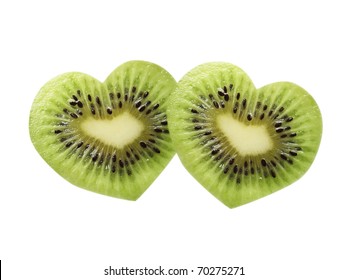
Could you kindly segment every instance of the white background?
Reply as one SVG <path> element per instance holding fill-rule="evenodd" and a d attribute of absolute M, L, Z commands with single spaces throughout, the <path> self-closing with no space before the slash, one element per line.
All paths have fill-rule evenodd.
<path fill-rule="evenodd" d="M 109 266 L 138 268 L 145 267 L 185 268 L 196 271 L 187 277 L 170 276 L 166 279 L 347 279 L 346 260 L 347 243 L 346 216 L 346 139 L 344 135 L 346 115 L 346 39 L 347 13 L 344 1 L 177 1 L 35 1 L 0 1 L 0 45 L 1 113 L 0 157 L 1 169 L 0 206 L 0 255 L 4 279 L 153 279 L 157 277 L 112 277 L 103 275 L 103 270 Z M 285 189 L 267 197 L 235 209 L 228 209 L 194 180 L 175 157 L 165 170 L 138 201 L 131 202 L 99 195 L 73 186 L 55 173 L 41 158 L 31 144 L 28 129 L 28 119 L 31 104 L 40 87 L 50 79 L 63 72 L 78 71 L 87 73 L 102 81 L 118 64 L 134 59 L 152 61 L 164 67 L 178 80 L 193 67 L 209 61 L 226 61 L 238 65 L 248 73 L 258 87 L 271 82 L 286 80 L 299 84 L 312 94 L 320 106 L 324 123 L 324 132 L 319 152 L 312 167 L 301 179 Z M 197 266 L 243 266 L 246 276 L 197 276 Z"/>

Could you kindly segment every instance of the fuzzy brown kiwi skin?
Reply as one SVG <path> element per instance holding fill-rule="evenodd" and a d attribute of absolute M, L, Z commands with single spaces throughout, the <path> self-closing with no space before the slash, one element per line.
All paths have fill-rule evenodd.
<path fill-rule="evenodd" d="M 169 126 L 176 151 L 181 161 L 188 171 L 209 191 L 227 206 L 233 208 L 251 202 L 281 189 L 291 184 L 304 175 L 311 165 L 318 150 L 322 133 L 322 120 L 320 110 L 311 95 L 298 85 L 288 82 L 278 82 L 256 89 L 252 82 L 245 72 L 236 66 L 228 63 L 208 63 L 195 68 L 184 76 L 179 82 L 175 92 L 171 96 L 170 100 L 172 105 L 168 113 Z M 226 111 L 241 122 L 247 124 L 267 124 L 270 135 L 279 143 L 286 141 L 279 153 L 269 157 L 265 155 L 259 155 L 256 159 L 244 158 L 231 153 L 232 147 L 226 147 L 218 144 L 221 140 L 217 129 L 209 124 L 209 117 Z"/>
<path fill-rule="evenodd" d="M 129 61 L 117 67 L 103 83 L 88 75 L 77 72 L 65 73 L 54 78 L 43 86 L 33 102 L 29 119 L 29 126 L 30 136 L 35 148 L 46 162 L 59 174 L 73 184 L 82 188 L 105 195 L 131 200 L 138 199 L 163 170 L 175 153 L 171 141 L 170 134 L 165 124 L 168 97 L 176 86 L 176 82 L 168 72 L 159 66 L 145 61 Z M 80 140 L 76 135 L 71 138 L 64 136 L 73 131 L 78 131 L 79 123 L 84 117 L 92 117 L 98 119 L 113 118 L 128 109 L 133 114 L 143 119 L 146 124 L 152 123 L 144 140 L 138 139 L 134 142 L 134 146 L 121 151 L 109 146 L 102 149 L 96 146 L 97 141 L 91 138 Z M 143 104 L 136 106 L 134 102 L 141 98 Z M 125 101 L 126 92 L 131 93 Z M 142 147 L 146 144 L 146 149 Z"/>

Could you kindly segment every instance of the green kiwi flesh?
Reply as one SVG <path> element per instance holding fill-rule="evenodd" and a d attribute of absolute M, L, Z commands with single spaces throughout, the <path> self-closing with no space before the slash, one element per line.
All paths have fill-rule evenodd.
<path fill-rule="evenodd" d="M 73 184 L 82 188 L 102 194 L 135 201 L 153 182 L 172 158 L 175 152 L 172 146 L 166 114 L 169 96 L 176 86 L 176 82 L 170 74 L 158 65 L 143 61 L 129 61 L 116 68 L 103 83 L 88 75 L 82 73 L 74 72 L 63 74 L 53 79 L 43 86 L 33 102 L 30 114 L 29 127 L 31 139 L 37 151 L 48 164 L 59 174 Z"/>
<path fill-rule="evenodd" d="M 270 194 L 287 186 L 301 177 L 308 169 L 312 163 L 319 147 L 322 131 L 322 120 L 320 111 L 314 99 L 302 88 L 292 83 L 286 82 L 278 82 L 256 89 L 251 80 L 243 70 L 232 64 L 215 62 L 201 65 L 195 68 L 184 76 L 179 82 L 175 92 L 171 96 L 170 101 L 171 105 L 168 111 L 169 128 L 176 151 L 181 161 L 188 171 L 211 193 L 226 205 L 231 208 L 239 206 Z"/>

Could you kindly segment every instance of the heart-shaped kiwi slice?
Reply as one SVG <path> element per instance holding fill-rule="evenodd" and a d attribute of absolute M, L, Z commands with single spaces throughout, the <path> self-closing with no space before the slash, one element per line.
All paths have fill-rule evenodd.
<path fill-rule="evenodd" d="M 239 206 L 265 196 L 283 188 L 294 182 L 304 174 L 313 162 L 320 143 L 322 128 L 322 121 L 320 111 L 314 99 L 302 88 L 292 83 L 286 82 L 275 83 L 256 89 L 247 74 L 239 68 L 229 63 L 206 63 L 195 68 L 184 76 L 178 84 L 176 91 L 171 95 L 168 113 L 169 127 L 176 150 L 182 162 L 188 171 L 209 191 L 226 205 L 232 208 Z"/>
<path fill-rule="evenodd" d="M 169 104 L 168 97 L 175 88 L 176 82 L 169 73 L 157 65 L 142 61 L 131 61 L 121 65 L 111 73 L 104 83 L 82 73 L 69 73 L 63 74 L 53 79 L 43 86 L 33 103 L 30 115 L 30 136 L 35 147 L 44 160 L 58 173 L 73 184 L 95 192 L 124 199 L 135 200 L 144 192 L 166 166 L 175 153 L 170 138 L 166 113 Z"/>

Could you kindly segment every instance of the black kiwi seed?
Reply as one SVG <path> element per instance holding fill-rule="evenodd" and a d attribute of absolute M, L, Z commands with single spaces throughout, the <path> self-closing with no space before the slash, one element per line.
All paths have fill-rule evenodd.
<path fill-rule="evenodd" d="M 156 103 L 153 107 L 154 110 L 158 108 L 159 106 L 158 102 L 157 105 Z"/>
<path fill-rule="evenodd" d="M 139 100 L 135 102 L 135 107 L 138 108 L 141 106 L 141 101 Z"/>
<path fill-rule="evenodd" d="M 134 85 L 132 88 L 132 93 L 135 93 L 136 91 L 136 87 Z"/>
<path fill-rule="evenodd" d="M 76 147 L 76 148 L 80 148 L 83 144 L 83 141 L 82 141 L 78 143 Z"/>
<path fill-rule="evenodd" d="M 242 108 L 245 109 L 247 104 L 247 100 L 245 99 L 243 99 L 242 104 Z"/>
<path fill-rule="evenodd" d="M 142 141 L 139 143 L 141 147 L 146 148 L 147 146 L 145 142 Z"/>
<path fill-rule="evenodd" d="M 72 113 L 69 115 L 73 118 L 77 119 L 78 117 L 79 116 L 74 113 Z"/>
<path fill-rule="evenodd" d="M 236 99 L 239 100 L 240 98 L 240 93 L 237 93 Z"/>
<path fill-rule="evenodd" d="M 111 169 L 112 173 L 115 173 L 116 170 L 116 166 L 114 165 L 112 165 Z"/>
<path fill-rule="evenodd" d="M 114 93 L 110 92 L 112 93 L 109 93 L 110 100 L 114 100 Z"/>
<path fill-rule="evenodd" d="M 109 107 L 107 107 L 107 112 L 108 114 L 112 114 L 112 109 Z"/>
<path fill-rule="evenodd" d="M 116 162 L 117 158 L 115 153 L 112 157 L 112 162 Z"/>
<path fill-rule="evenodd" d="M 94 116 L 96 113 L 95 108 L 93 104 L 91 104 L 91 112 Z"/>
<path fill-rule="evenodd" d="M 78 101 L 77 104 L 79 108 L 83 108 L 83 103 L 80 101 Z"/>
<path fill-rule="evenodd" d="M 101 106 L 101 102 L 99 97 L 97 95 L 96 99 L 96 103 L 100 106 Z"/>
<path fill-rule="evenodd" d="M 198 125 L 194 126 L 195 131 L 196 130 L 199 130 L 203 128 L 201 127 L 203 126 Z"/>
<path fill-rule="evenodd" d="M 98 153 L 96 153 L 96 154 L 92 156 L 92 161 L 95 162 L 97 161 L 98 157 Z"/>
<path fill-rule="evenodd" d="M 251 119 L 253 118 L 251 113 L 250 112 L 247 116 L 247 120 L 249 121 L 253 120 Z"/>
<path fill-rule="evenodd" d="M 72 142 L 68 142 L 68 144 L 67 142 L 65 146 L 68 148 L 74 143 Z"/>
<path fill-rule="evenodd" d="M 146 108 L 146 107 L 147 106 L 144 105 L 140 106 L 139 110 L 138 108 L 139 112 L 143 112 Z"/>
<path fill-rule="evenodd" d="M 68 103 L 72 106 L 73 106 L 77 105 L 76 101 L 72 100 Z"/>
<path fill-rule="evenodd" d="M 88 94 L 88 99 L 91 103 L 92 99 L 92 98 L 90 94 Z"/>
<path fill-rule="evenodd" d="M 222 89 L 218 89 L 218 95 L 223 97 L 225 93 Z"/>
<path fill-rule="evenodd" d="M 120 100 L 118 105 L 120 109 L 121 107 L 122 109 L 122 102 Z"/>
<path fill-rule="evenodd" d="M 229 100 L 229 95 L 227 94 L 224 95 L 224 100 L 227 101 Z"/>
<path fill-rule="evenodd" d="M 198 111 L 194 109 L 191 109 L 191 112 L 195 114 L 198 114 Z"/>
<path fill-rule="evenodd" d="M 76 101 L 78 101 L 78 98 L 74 95 L 72 95 L 72 98 Z"/>
<path fill-rule="evenodd" d="M 214 107 L 218 109 L 219 107 L 219 106 L 218 102 L 214 101 L 213 102 Z"/>
<path fill-rule="evenodd" d="M 233 112 L 236 113 L 238 109 L 239 104 L 240 103 L 236 102 L 233 109 Z"/>
<path fill-rule="evenodd" d="M 59 134 L 62 133 L 62 130 L 55 130 L 54 132 L 55 134 Z"/>
<path fill-rule="evenodd" d="M 280 156 L 283 160 L 287 160 L 287 156 L 283 153 L 281 153 Z"/>
<path fill-rule="evenodd" d="M 264 114 L 263 112 L 260 116 L 260 120 L 263 120 L 265 115 Z"/>

